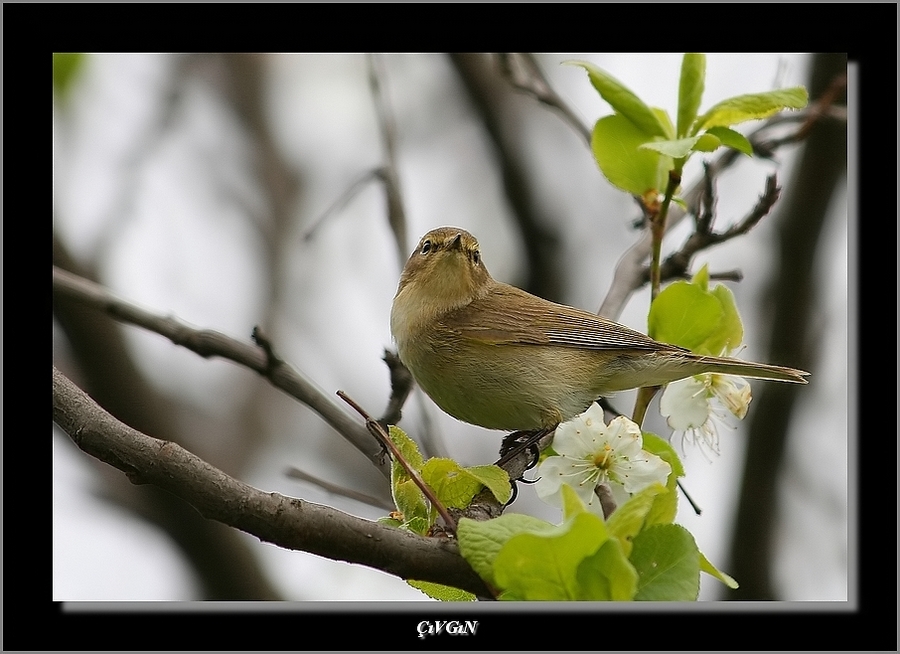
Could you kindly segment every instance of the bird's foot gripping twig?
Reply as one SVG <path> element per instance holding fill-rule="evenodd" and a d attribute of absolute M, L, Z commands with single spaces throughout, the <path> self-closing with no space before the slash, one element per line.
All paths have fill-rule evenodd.
<path fill-rule="evenodd" d="M 495 464 L 508 472 L 513 488 L 513 496 L 507 504 L 511 503 L 515 498 L 517 489 L 516 482 L 532 483 L 522 478 L 524 473 L 535 466 L 538 461 L 541 448 L 541 441 L 552 437 L 555 427 L 536 430 L 525 430 L 513 432 L 504 437 L 500 451 L 500 458 Z"/>

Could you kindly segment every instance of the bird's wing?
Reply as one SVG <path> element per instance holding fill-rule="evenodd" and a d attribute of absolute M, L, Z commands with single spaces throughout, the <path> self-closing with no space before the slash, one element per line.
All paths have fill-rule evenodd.
<path fill-rule="evenodd" d="M 612 349 L 621 348 L 655 350 L 661 345 L 646 335 L 589 312 L 551 302 L 504 284 L 496 284 L 484 295 L 478 298 L 462 309 L 452 312 L 443 318 L 444 324 L 462 337 L 488 344 L 540 344 L 592 349 Z"/>

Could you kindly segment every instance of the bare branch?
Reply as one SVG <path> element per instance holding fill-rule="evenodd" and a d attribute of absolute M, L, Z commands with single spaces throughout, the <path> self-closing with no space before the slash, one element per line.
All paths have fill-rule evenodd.
<path fill-rule="evenodd" d="M 560 114 L 564 121 L 568 123 L 590 147 L 591 139 L 591 131 L 553 89 L 540 68 L 532 53 L 499 53 L 499 60 L 502 74 L 513 87 L 525 92 Z"/>
<path fill-rule="evenodd" d="M 377 114 L 386 160 L 385 164 L 381 170 L 381 176 L 385 185 L 387 204 L 387 217 L 398 248 L 399 262 L 402 269 L 409 252 L 406 239 L 406 219 L 403 205 L 398 172 L 396 150 L 396 127 L 385 88 L 383 62 L 371 53 L 367 58 L 370 84 Z"/>
<path fill-rule="evenodd" d="M 392 503 L 380 498 L 347 488 L 319 478 L 295 467 L 291 466 L 286 469 L 285 474 L 290 478 L 308 482 L 332 494 L 351 499 L 375 507 L 383 509 L 387 511 L 394 511 L 396 507 Z"/>
<path fill-rule="evenodd" d="M 305 232 L 303 236 L 304 241 L 309 241 L 329 217 L 345 207 L 369 182 L 378 179 L 385 179 L 383 168 L 379 167 L 365 172 L 358 177 L 321 215 L 313 221 L 313 223 Z"/>
<path fill-rule="evenodd" d="M 213 330 L 194 328 L 174 318 L 161 316 L 139 308 L 114 296 L 101 286 L 54 266 L 54 292 L 79 301 L 86 305 L 101 311 L 122 322 L 139 326 L 164 336 L 176 344 L 184 347 L 206 358 L 216 356 L 233 361 L 262 375 L 275 386 L 310 407 L 377 466 L 385 476 L 389 476 L 389 467 L 380 462 L 380 449 L 365 429 L 333 399 L 318 388 L 313 382 L 284 362 L 268 356 L 263 349 L 236 340 Z"/>
<path fill-rule="evenodd" d="M 661 278 L 666 279 L 688 278 L 689 274 L 688 268 L 694 255 L 704 249 L 720 244 L 749 232 L 763 217 L 769 213 L 780 195 L 780 189 L 777 185 L 776 175 L 767 177 L 765 190 L 752 210 L 740 221 L 721 233 L 712 232 L 712 223 L 714 219 L 714 186 L 711 174 L 704 177 L 706 181 L 701 213 L 697 220 L 696 229 L 681 248 L 666 259 L 661 266 Z M 725 273 L 716 273 L 710 278 L 740 280 L 743 276 L 738 270 Z M 649 270 L 645 268 L 647 280 L 649 280 Z"/>
<path fill-rule="evenodd" d="M 447 539 L 427 538 L 369 521 L 326 507 L 254 488 L 229 476 L 172 442 L 158 440 L 129 427 L 106 412 L 54 367 L 53 372 L 53 419 L 83 451 L 125 472 L 133 483 L 155 485 L 187 501 L 204 516 L 254 535 L 262 540 L 289 549 L 306 551 L 335 560 L 361 564 L 381 570 L 405 579 L 415 579 L 446 584 L 481 595 L 490 594 L 484 584 L 459 554 L 456 542 Z"/>

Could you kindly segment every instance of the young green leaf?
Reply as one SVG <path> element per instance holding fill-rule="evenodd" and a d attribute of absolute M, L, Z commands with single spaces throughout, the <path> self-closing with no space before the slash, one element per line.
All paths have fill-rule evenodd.
<path fill-rule="evenodd" d="M 705 55 L 694 53 L 686 53 L 683 58 L 679 86 L 679 97 L 677 127 L 677 137 L 684 137 L 689 134 L 689 130 L 697 115 L 702 98 L 705 83 L 706 61 Z"/>
<path fill-rule="evenodd" d="M 643 144 L 648 142 L 651 137 L 621 115 L 613 115 L 599 119 L 595 125 L 592 135 L 592 151 L 602 173 L 615 186 L 631 194 L 641 196 L 664 189 L 666 172 L 673 166 L 671 158 L 650 150 L 638 148 Z"/>
<path fill-rule="evenodd" d="M 432 458 L 427 461 L 423 467 L 421 473 L 423 481 L 434 491 L 436 496 L 445 506 L 462 509 L 468 506 L 474 496 L 481 488 L 481 483 L 463 471 L 457 462 L 448 458 Z"/>
<path fill-rule="evenodd" d="M 407 580 L 407 584 L 433 598 L 442 601 L 476 601 L 476 596 L 466 591 L 453 587 L 431 582 L 412 580 Z"/>
<path fill-rule="evenodd" d="M 640 149 L 646 149 L 655 151 L 668 156 L 674 159 L 680 159 L 688 157 L 695 148 L 696 144 L 702 139 L 701 135 L 692 137 L 675 140 L 664 140 L 645 143 L 639 146 Z"/>
<path fill-rule="evenodd" d="M 607 601 L 630 601 L 634 596 L 637 589 L 638 574 L 625 555 L 618 539 L 610 538 L 594 554 L 584 559 L 579 565 L 576 573 L 578 600 Z"/>
<path fill-rule="evenodd" d="M 590 512 L 584 512 L 551 531 L 540 535 L 527 533 L 514 536 L 498 551 L 494 564 L 494 575 L 499 587 L 505 589 L 526 600 L 574 600 L 579 598 L 578 584 L 576 574 L 578 567 L 585 558 L 595 553 L 607 539 L 606 529 L 602 519 Z"/>
<path fill-rule="evenodd" d="M 727 127 L 721 126 L 715 126 L 708 129 L 707 134 L 713 135 L 720 141 L 722 145 L 735 149 L 749 156 L 753 155 L 753 149 L 752 145 L 746 137 L 741 133 Z"/>
<path fill-rule="evenodd" d="M 668 493 L 667 489 L 660 484 L 656 483 L 635 494 L 624 504 L 616 509 L 609 518 L 607 525 L 609 534 L 619 540 L 626 557 L 631 553 L 632 541 L 644 527 L 646 518 L 652 507 L 657 496 Z"/>
<path fill-rule="evenodd" d="M 425 534 L 430 525 L 428 503 L 425 496 L 398 461 L 393 460 L 391 471 L 391 487 L 393 500 L 398 511 L 402 516 L 402 526 L 416 533 Z M 423 464 L 423 459 L 415 443 L 399 428 L 392 425 L 389 430 L 389 436 L 413 469 L 420 470 Z"/>
<path fill-rule="evenodd" d="M 471 475 L 491 491 L 494 496 L 499 502 L 504 503 L 508 502 L 512 495 L 512 488 L 508 474 L 505 470 L 494 465 L 482 465 L 478 466 L 464 467 L 464 471 Z"/>
<path fill-rule="evenodd" d="M 629 559 L 639 574 L 638 589 L 634 599 L 645 601 L 695 601 L 699 593 L 700 556 L 693 536 L 680 525 L 668 524 L 650 527 L 644 530 L 634 538 L 632 551 Z"/>
<path fill-rule="evenodd" d="M 701 352 L 716 356 L 729 353 L 739 348 L 743 340 L 743 327 L 733 294 L 729 288 L 720 284 L 713 288 L 711 293 L 719 302 L 722 309 L 722 317 L 718 327 L 710 336 L 704 344 Z"/>
<path fill-rule="evenodd" d="M 718 327 L 723 317 L 723 309 L 718 299 L 695 284 L 684 281 L 677 281 L 665 288 L 652 303 L 648 319 L 649 335 L 656 340 L 681 346 L 694 351 L 703 344 Z"/>
<path fill-rule="evenodd" d="M 476 521 L 466 518 L 460 518 L 457 530 L 460 552 L 480 577 L 493 586 L 498 586 L 494 577 L 494 561 L 497 554 L 510 538 L 521 533 L 545 533 L 557 529 L 554 525 L 538 518 L 520 514 L 505 514 L 497 518 L 485 521 Z"/>
<path fill-rule="evenodd" d="M 799 109 L 805 107 L 808 102 L 808 95 L 806 89 L 801 87 L 736 96 L 718 103 L 698 119 L 695 124 L 694 133 L 716 126 L 728 126 L 751 120 L 766 118 L 784 109 Z"/>
<path fill-rule="evenodd" d="M 580 61 L 571 61 L 563 63 L 581 66 L 588 72 L 591 83 L 606 102 L 610 104 L 614 111 L 629 120 L 637 129 L 650 137 L 657 136 L 666 138 L 670 136 L 666 131 L 651 108 L 629 89 L 616 79 L 592 63 Z"/>
<path fill-rule="evenodd" d="M 643 432 L 643 449 L 655 454 L 669 464 L 673 472 L 669 477 L 666 484 L 669 493 L 661 493 L 653 498 L 653 503 L 644 521 L 644 525 L 648 527 L 657 524 L 668 524 L 673 522 L 677 513 L 678 494 L 677 487 L 677 478 L 684 476 L 684 469 L 674 449 L 667 441 L 652 433 Z"/>
<path fill-rule="evenodd" d="M 700 554 L 700 570 L 718 579 L 727 586 L 732 589 L 738 588 L 739 584 L 731 577 L 725 573 L 718 570 L 705 556 L 701 551 Z"/>

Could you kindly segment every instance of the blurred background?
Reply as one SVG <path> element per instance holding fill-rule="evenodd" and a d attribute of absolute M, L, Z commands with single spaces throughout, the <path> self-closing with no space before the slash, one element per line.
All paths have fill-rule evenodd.
<path fill-rule="evenodd" d="M 374 415 L 382 414 L 391 390 L 383 352 L 392 346 L 388 317 L 402 263 L 420 236 L 436 226 L 455 225 L 474 233 L 492 276 L 552 299 L 596 312 L 609 289 L 618 260 L 639 237 L 637 204 L 603 179 L 581 134 L 556 112 L 511 85 L 499 55 L 204 55 L 58 55 L 54 61 L 54 263 L 90 278 L 146 309 L 247 341 L 255 324 L 264 328 L 280 355 L 330 395 L 341 388 Z M 703 574 L 700 599 L 846 600 L 850 591 L 848 392 L 848 218 L 845 123 L 831 118 L 811 129 L 809 140 L 779 148 L 772 159 L 743 158 L 719 179 L 716 228 L 720 231 L 749 213 L 773 171 L 784 191 L 773 212 L 747 235 L 698 255 L 691 270 L 742 271 L 743 282 L 729 283 L 743 316 L 746 347 L 740 357 L 811 370 L 811 385 L 795 390 L 754 382 L 749 417 L 734 429 L 719 429 L 720 455 L 711 455 L 672 439 L 686 465 L 685 485 L 704 512 L 699 516 L 682 500 L 677 520 L 692 532 L 705 556 L 743 584 L 737 594 Z M 152 436 L 176 441 L 238 480 L 374 520 L 387 512 L 287 476 L 291 466 L 348 489 L 383 495 L 385 481 L 369 462 L 314 413 L 234 363 L 201 358 L 159 336 L 55 300 L 53 330 L 54 364 L 118 418 Z M 53 426 L 53 594 L 55 600 L 285 599 L 290 600 L 428 600 L 401 580 L 377 571 L 279 548 L 201 517 L 188 504 L 152 487 L 131 485 L 122 473 L 87 456 Z M 573 59 L 587 60 L 610 72 L 648 103 L 675 113 L 681 55 L 575 54 L 536 55 L 535 60 L 550 84 L 586 128 L 611 111 L 592 88 L 583 69 L 560 64 Z M 841 55 L 710 54 L 702 111 L 729 96 L 803 84 L 815 100 L 847 66 Z M 434 453 L 471 465 L 494 462 L 502 434 L 456 422 L 416 391 L 406 403 L 401 426 Z M 372 172 L 392 162 L 407 222 L 397 238 L 389 225 L 385 187 Z M 523 485 L 511 510 L 559 521 L 558 511 L 537 501 L 531 488 Z M 617 320 L 645 332 L 649 290 L 633 295 Z M 668 234 L 663 249 L 676 250 L 691 231 L 689 219 Z M 393 150 L 387 150 L 381 106 L 389 109 Z M 685 186 L 700 178 L 700 156 L 686 168 Z M 649 429 L 669 435 L 654 402 Z M 622 393 L 612 403 L 629 413 L 634 394 Z"/>

